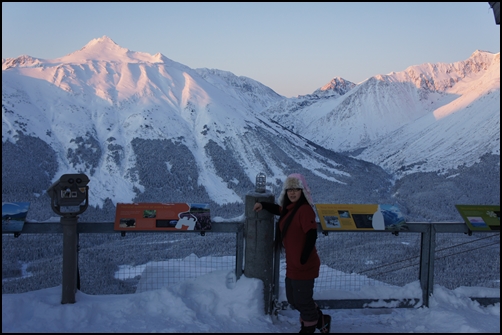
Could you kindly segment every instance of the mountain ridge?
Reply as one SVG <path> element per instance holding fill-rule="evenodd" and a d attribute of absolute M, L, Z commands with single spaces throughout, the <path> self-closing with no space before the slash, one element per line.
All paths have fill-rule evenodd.
<path fill-rule="evenodd" d="M 59 174 L 79 172 L 88 174 L 91 180 L 90 199 L 92 215 L 112 218 L 114 205 L 119 202 L 162 201 L 209 202 L 216 209 L 213 213 L 226 217 L 242 213 L 243 195 L 253 189 L 254 178 L 259 171 L 268 175 L 268 189 L 277 194 L 286 175 L 293 172 L 304 173 L 312 183 L 315 202 L 337 203 L 399 203 L 412 219 L 419 219 L 445 211 L 438 217 L 455 218 L 455 212 L 442 203 L 432 213 L 415 217 L 406 199 L 396 199 L 396 181 L 410 173 L 428 173 L 429 169 L 401 169 L 417 162 L 390 163 L 381 156 L 396 155 L 377 146 L 384 138 L 372 139 L 369 133 L 354 131 L 365 124 L 362 120 L 347 128 L 364 145 L 331 147 L 320 140 L 333 134 L 327 114 L 337 108 L 345 112 L 330 116 L 349 119 L 365 108 L 356 105 L 365 99 L 371 101 L 371 94 L 393 97 L 398 93 L 413 97 L 420 102 L 420 94 L 440 94 L 426 89 L 433 84 L 423 76 L 415 75 L 415 84 L 406 81 L 402 84 L 384 81 L 385 76 L 375 76 L 358 85 L 337 77 L 311 94 L 294 98 L 285 98 L 251 78 L 238 77 L 227 71 L 212 69 L 191 69 L 160 54 L 152 55 L 132 52 L 115 44 L 111 39 L 103 37 L 92 41 L 78 51 L 57 59 L 47 61 L 26 56 L 2 61 L 2 153 L 9 161 L 2 165 L 3 198 L 10 201 L 30 199 L 36 203 L 32 208 L 47 213 L 46 189 Z M 394 122 L 394 127 L 381 134 L 390 134 L 419 117 L 405 116 L 405 121 L 393 120 L 404 115 L 384 113 L 380 117 Z M 38 181 L 26 182 L 15 166 L 23 166 Z M 486 152 L 480 151 L 468 163 L 479 164 Z M 431 114 L 434 109 L 421 110 L 416 106 L 409 113 Z M 382 154 L 368 155 L 368 148 L 378 148 Z M 469 67 L 486 71 L 473 60 Z M 48 171 L 37 171 L 34 166 L 44 166 Z M 493 57 L 480 52 L 478 58 Z M 456 69 L 468 77 L 472 73 Z M 310 127 L 316 131 L 306 131 L 301 127 Z M 446 173 L 444 178 L 451 177 L 455 173 Z M 495 120 L 490 129 L 498 128 Z M 290 121 L 301 115 L 300 121 Z M 27 152 L 30 157 L 20 157 Z M 324 110 L 314 109 L 320 105 Z"/>

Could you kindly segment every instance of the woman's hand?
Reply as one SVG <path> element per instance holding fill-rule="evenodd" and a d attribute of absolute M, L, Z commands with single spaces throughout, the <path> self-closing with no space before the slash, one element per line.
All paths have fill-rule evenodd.
<path fill-rule="evenodd" d="M 256 203 L 255 204 L 253 208 L 253 211 L 258 212 L 262 210 L 263 208 L 262 204 L 258 202 Z"/>

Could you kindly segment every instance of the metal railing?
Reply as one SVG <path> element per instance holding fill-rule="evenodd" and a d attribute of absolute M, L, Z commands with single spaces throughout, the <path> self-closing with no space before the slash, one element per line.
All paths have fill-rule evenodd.
<path fill-rule="evenodd" d="M 385 264 L 373 265 L 357 268 L 356 272 L 360 275 L 368 274 L 368 280 L 372 281 L 379 277 L 379 273 L 403 271 L 403 268 L 413 267 L 413 271 L 401 277 L 419 279 L 423 296 L 399 302 L 398 307 L 416 307 L 418 303 L 428 306 L 430 296 L 433 292 L 434 278 L 436 263 L 445 259 L 452 250 L 451 246 L 442 247 L 438 248 L 436 241 L 440 234 L 460 234 L 468 237 L 471 233 L 464 223 L 409 223 L 409 230 L 402 232 L 395 236 L 388 232 L 362 231 L 336 231 L 324 232 L 319 225 L 319 235 L 326 235 L 318 237 L 318 248 L 322 264 L 329 267 L 336 267 L 336 265 L 326 264 L 326 259 L 331 258 L 325 255 L 331 252 L 333 246 L 340 244 L 335 239 L 345 239 L 344 235 L 361 235 L 361 239 L 368 239 L 370 235 L 378 235 L 377 240 L 399 238 L 405 236 L 414 236 L 415 240 L 418 232 L 420 248 L 417 255 L 403 255 Z M 235 255 L 234 266 L 237 279 L 245 273 L 244 264 L 245 226 L 243 222 L 214 222 L 211 231 L 202 232 L 198 231 L 170 232 L 127 232 L 127 237 L 134 236 L 176 236 L 176 240 L 189 236 L 204 235 L 209 238 L 212 234 L 235 234 L 235 250 L 228 252 Z M 63 226 L 58 222 L 26 222 L 22 231 L 18 236 L 19 240 L 25 239 L 26 235 L 39 236 L 51 236 L 60 253 L 53 258 L 57 259 L 54 271 L 61 271 L 62 243 Z M 124 239 L 122 232 L 114 231 L 114 222 L 78 222 L 77 231 L 79 235 L 90 236 L 94 234 L 111 236 L 116 235 L 116 240 Z M 363 308 L 368 306 L 377 299 L 326 299 L 317 301 L 322 308 Z M 274 263 L 274 295 L 268 298 L 273 298 L 272 304 L 280 304 L 284 307 L 285 301 L 278 301 L 279 273 L 280 260 Z M 345 287 L 341 287 L 341 282 L 327 284 L 319 290 L 328 290 L 336 287 L 343 290 L 350 290 L 349 286 L 354 286 L 354 276 L 347 275 Z M 499 302 L 501 298 L 470 297 L 484 304 Z M 494 245 L 499 248 L 500 239 L 499 234 L 495 233 L 495 239 L 486 243 L 483 247 Z M 491 267 L 491 272 L 500 274 L 500 262 L 495 262 Z M 476 232 L 477 240 L 494 235 L 494 233 Z M 9 270 L 4 268 L 10 262 L 3 260 L 3 274 Z M 389 281 L 384 279 L 373 285 L 384 285 Z M 397 266 L 397 270 L 389 270 L 384 268 L 392 265 Z M 491 254 L 487 252 L 487 262 L 491 262 Z M 3 238 L 12 238 L 11 234 L 3 234 Z M 472 246 L 468 251 L 471 252 L 480 246 Z M 3 256 L 10 256 L 7 252 L 2 251 Z M 141 273 L 130 276 L 142 276 Z M 466 255 L 467 251 L 460 251 Z M 127 244 L 132 242 L 123 241 Z"/>

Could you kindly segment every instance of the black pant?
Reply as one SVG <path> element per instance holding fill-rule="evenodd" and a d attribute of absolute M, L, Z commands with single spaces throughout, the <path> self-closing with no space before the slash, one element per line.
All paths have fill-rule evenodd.
<path fill-rule="evenodd" d="M 285 288 L 287 300 L 292 307 L 300 312 L 300 318 L 304 321 L 317 321 L 319 317 L 316 304 L 313 298 L 314 279 L 308 280 L 293 280 L 286 277 L 285 280 Z"/>

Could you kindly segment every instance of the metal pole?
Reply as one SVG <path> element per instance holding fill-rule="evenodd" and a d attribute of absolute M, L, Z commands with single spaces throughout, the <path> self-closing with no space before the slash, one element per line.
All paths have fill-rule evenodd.
<path fill-rule="evenodd" d="M 245 210 L 246 208 L 245 237 L 244 274 L 249 278 L 257 278 L 263 280 L 264 292 L 265 314 L 271 314 L 272 310 L 272 302 L 274 283 L 273 258 L 274 246 L 274 215 L 265 210 L 258 212 L 253 211 L 254 203 L 262 201 L 274 203 L 274 196 L 270 193 L 253 193 L 246 195 Z"/>
<path fill-rule="evenodd" d="M 244 238 L 244 225 L 242 225 L 242 227 L 236 234 L 236 269 L 235 267 L 236 273 L 235 272 L 237 281 L 243 274 L 244 252 L 244 243 L 245 245 Z"/>
<path fill-rule="evenodd" d="M 424 306 L 429 307 L 429 299 L 433 292 L 433 286 L 434 258 L 435 236 L 435 229 L 432 225 L 428 225 L 425 232 L 421 232 L 421 242 L 420 265 L 420 271 L 419 275 L 420 283 L 422 291 L 422 302 Z"/>
<path fill-rule="evenodd" d="M 62 304 L 71 303 L 75 303 L 75 296 L 77 288 L 77 243 L 78 245 L 77 236 L 77 225 L 78 217 L 74 216 L 68 217 L 63 216 L 60 220 L 63 228 L 63 258 L 62 281 Z"/>

